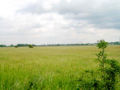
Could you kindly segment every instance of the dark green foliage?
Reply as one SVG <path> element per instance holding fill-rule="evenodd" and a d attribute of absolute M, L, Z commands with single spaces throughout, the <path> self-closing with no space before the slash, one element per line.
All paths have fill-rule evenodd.
<path fill-rule="evenodd" d="M 108 44 L 115 45 L 120 45 L 120 42 L 111 42 Z"/>
<path fill-rule="evenodd" d="M 18 47 L 25 47 L 29 45 L 30 44 L 17 44 Z"/>
<path fill-rule="evenodd" d="M 101 41 L 98 41 L 97 47 L 101 49 L 105 49 L 107 47 L 108 43 L 103 40 L 99 40 Z"/>
<path fill-rule="evenodd" d="M 12 45 L 11 43 L 10 47 L 14 47 L 13 43 Z"/>
<path fill-rule="evenodd" d="M 8 47 L 5 45 L 0 45 L 0 47 Z"/>
<path fill-rule="evenodd" d="M 120 67 L 117 61 L 113 60 L 106 60 L 106 64 L 108 64 L 107 68 L 106 66 L 105 69 L 105 75 L 106 73 L 105 78 L 105 86 L 107 89 L 108 90 L 115 90 L 116 78 L 120 73 Z"/>
<path fill-rule="evenodd" d="M 102 90 L 102 83 L 101 83 L 97 74 L 98 74 L 98 72 L 90 70 L 86 70 L 80 78 L 79 81 L 79 90 Z"/>
<path fill-rule="evenodd" d="M 33 48 L 33 45 L 28 45 L 29 48 Z"/>
<path fill-rule="evenodd" d="M 120 66 L 119 66 L 117 61 L 113 60 L 108 60 L 106 56 L 104 48 L 105 49 L 106 48 L 108 43 L 103 40 L 100 40 L 98 44 L 97 43 L 98 48 L 102 49 L 101 50 L 97 55 L 100 66 L 99 66 L 101 73 L 101 79 L 102 81 L 100 82 L 103 82 L 103 88 L 106 90 L 115 90 L 116 77 L 117 77 L 119 71 L 120 73 Z"/>
<path fill-rule="evenodd" d="M 17 44 L 16 46 L 13 47 L 18 48 Z"/>
<path fill-rule="evenodd" d="M 97 59 L 99 63 L 99 69 L 96 73 L 92 71 L 85 71 L 84 76 L 83 78 L 83 75 L 79 81 L 80 83 L 81 81 L 79 88 L 83 90 L 115 90 L 115 86 L 117 82 L 117 80 L 120 74 L 120 67 L 119 63 L 115 60 L 111 60 L 107 59 L 107 57 L 105 53 L 105 48 L 107 47 L 108 43 L 103 40 L 100 40 L 97 45 L 98 48 L 101 49 L 99 53 L 97 55 Z M 87 79 L 84 78 L 86 78 L 85 76 L 87 75 Z M 99 76 L 94 76 L 97 75 Z"/>
<path fill-rule="evenodd" d="M 33 90 L 33 89 L 37 90 L 37 86 L 35 82 L 29 81 L 28 85 L 27 90 Z"/>

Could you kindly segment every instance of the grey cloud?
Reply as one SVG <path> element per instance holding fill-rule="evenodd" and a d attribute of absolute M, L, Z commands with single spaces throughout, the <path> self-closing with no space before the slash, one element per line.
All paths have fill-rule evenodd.
<path fill-rule="evenodd" d="M 118 0 L 110 0 L 112 1 L 106 0 L 102 0 L 98 1 L 94 0 L 73 0 L 70 2 L 65 1 L 67 0 L 62 0 L 57 4 L 52 5 L 52 8 L 50 10 L 46 10 L 42 7 L 42 3 L 45 1 L 41 0 L 36 3 L 37 4 L 32 4 L 21 10 L 20 12 L 29 13 L 42 14 L 46 13 L 55 12 L 60 14 L 64 16 L 66 17 L 64 18 L 70 19 L 74 21 L 77 20 L 75 21 L 79 20 L 78 21 L 84 20 L 88 22 L 89 24 L 93 24 L 95 27 L 100 28 L 105 28 L 120 29 L 120 11 L 119 13 L 120 9 L 120 1 Z"/>

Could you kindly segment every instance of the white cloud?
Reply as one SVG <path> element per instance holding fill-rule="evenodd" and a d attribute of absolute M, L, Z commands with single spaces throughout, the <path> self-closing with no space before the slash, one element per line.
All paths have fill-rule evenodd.
<path fill-rule="evenodd" d="M 108 41 L 115 41 L 119 39 L 120 35 L 120 30 L 119 23 L 120 25 L 119 18 L 119 14 L 116 14 L 119 9 L 120 4 L 119 6 L 118 0 L 114 1 L 104 0 L 99 1 L 97 0 L 90 0 L 92 1 L 86 0 L 22 0 L 18 1 L 14 0 L 5 0 L 0 2 L 0 43 L 5 44 L 29 43 L 41 44 L 42 43 L 80 43 L 95 42 L 100 39 L 104 39 Z M 108 6 L 112 6 L 113 7 L 108 7 Z"/>
<path fill-rule="evenodd" d="M 1 0 L 0 3 L 0 17 L 10 18 L 8 17 L 15 15 L 17 10 L 18 10 L 26 6 L 27 5 L 32 4 L 30 3 L 34 3 L 37 1 L 35 0 Z"/>

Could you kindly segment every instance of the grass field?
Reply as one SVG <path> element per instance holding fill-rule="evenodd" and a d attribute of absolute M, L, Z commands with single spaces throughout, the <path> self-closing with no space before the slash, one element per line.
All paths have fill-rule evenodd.
<path fill-rule="evenodd" d="M 0 90 L 75 90 L 77 89 L 77 85 L 76 80 L 78 80 L 81 74 L 84 70 L 96 70 L 96 69 L 98 65 L 96 59 L 96 52 L 97 54 L 99 50 L 94 46 L 61 46 L 57 47 L 40 47 L 30 48 L 26 47 L 20 48 L 0 48 Z M 109 46 L 106 50 L 106 52 L 108 56 L 108 58 L 113 58 L 119 61 L 120 63 L 120 46 Z"/>

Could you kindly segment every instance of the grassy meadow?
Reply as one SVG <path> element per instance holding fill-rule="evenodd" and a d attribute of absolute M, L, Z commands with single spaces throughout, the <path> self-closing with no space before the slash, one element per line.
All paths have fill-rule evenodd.
<path fill-rule="evenodd" d="M 100 52 L 99 51 L 99 49 L 95 46 L 55 46 L 53 47 L 38 47 L 30 48 L 26 47 L 14 48 L 9 47 L 5 48 L 0 48 L 0 90 L 77 90 L 77 88 L 79 84 L 77 81 L 79 78 L 82 72 L 83 72 L 86 70 L 96 70 L 96 69 L 98 66 L 96 58 L 97 58 L 96 53 Z M 120 63 L 120 46 L 109 46 L 106 50 L 106 52 L 108 56 L 108 58 L 113 58 L 119 61 Z"/>

